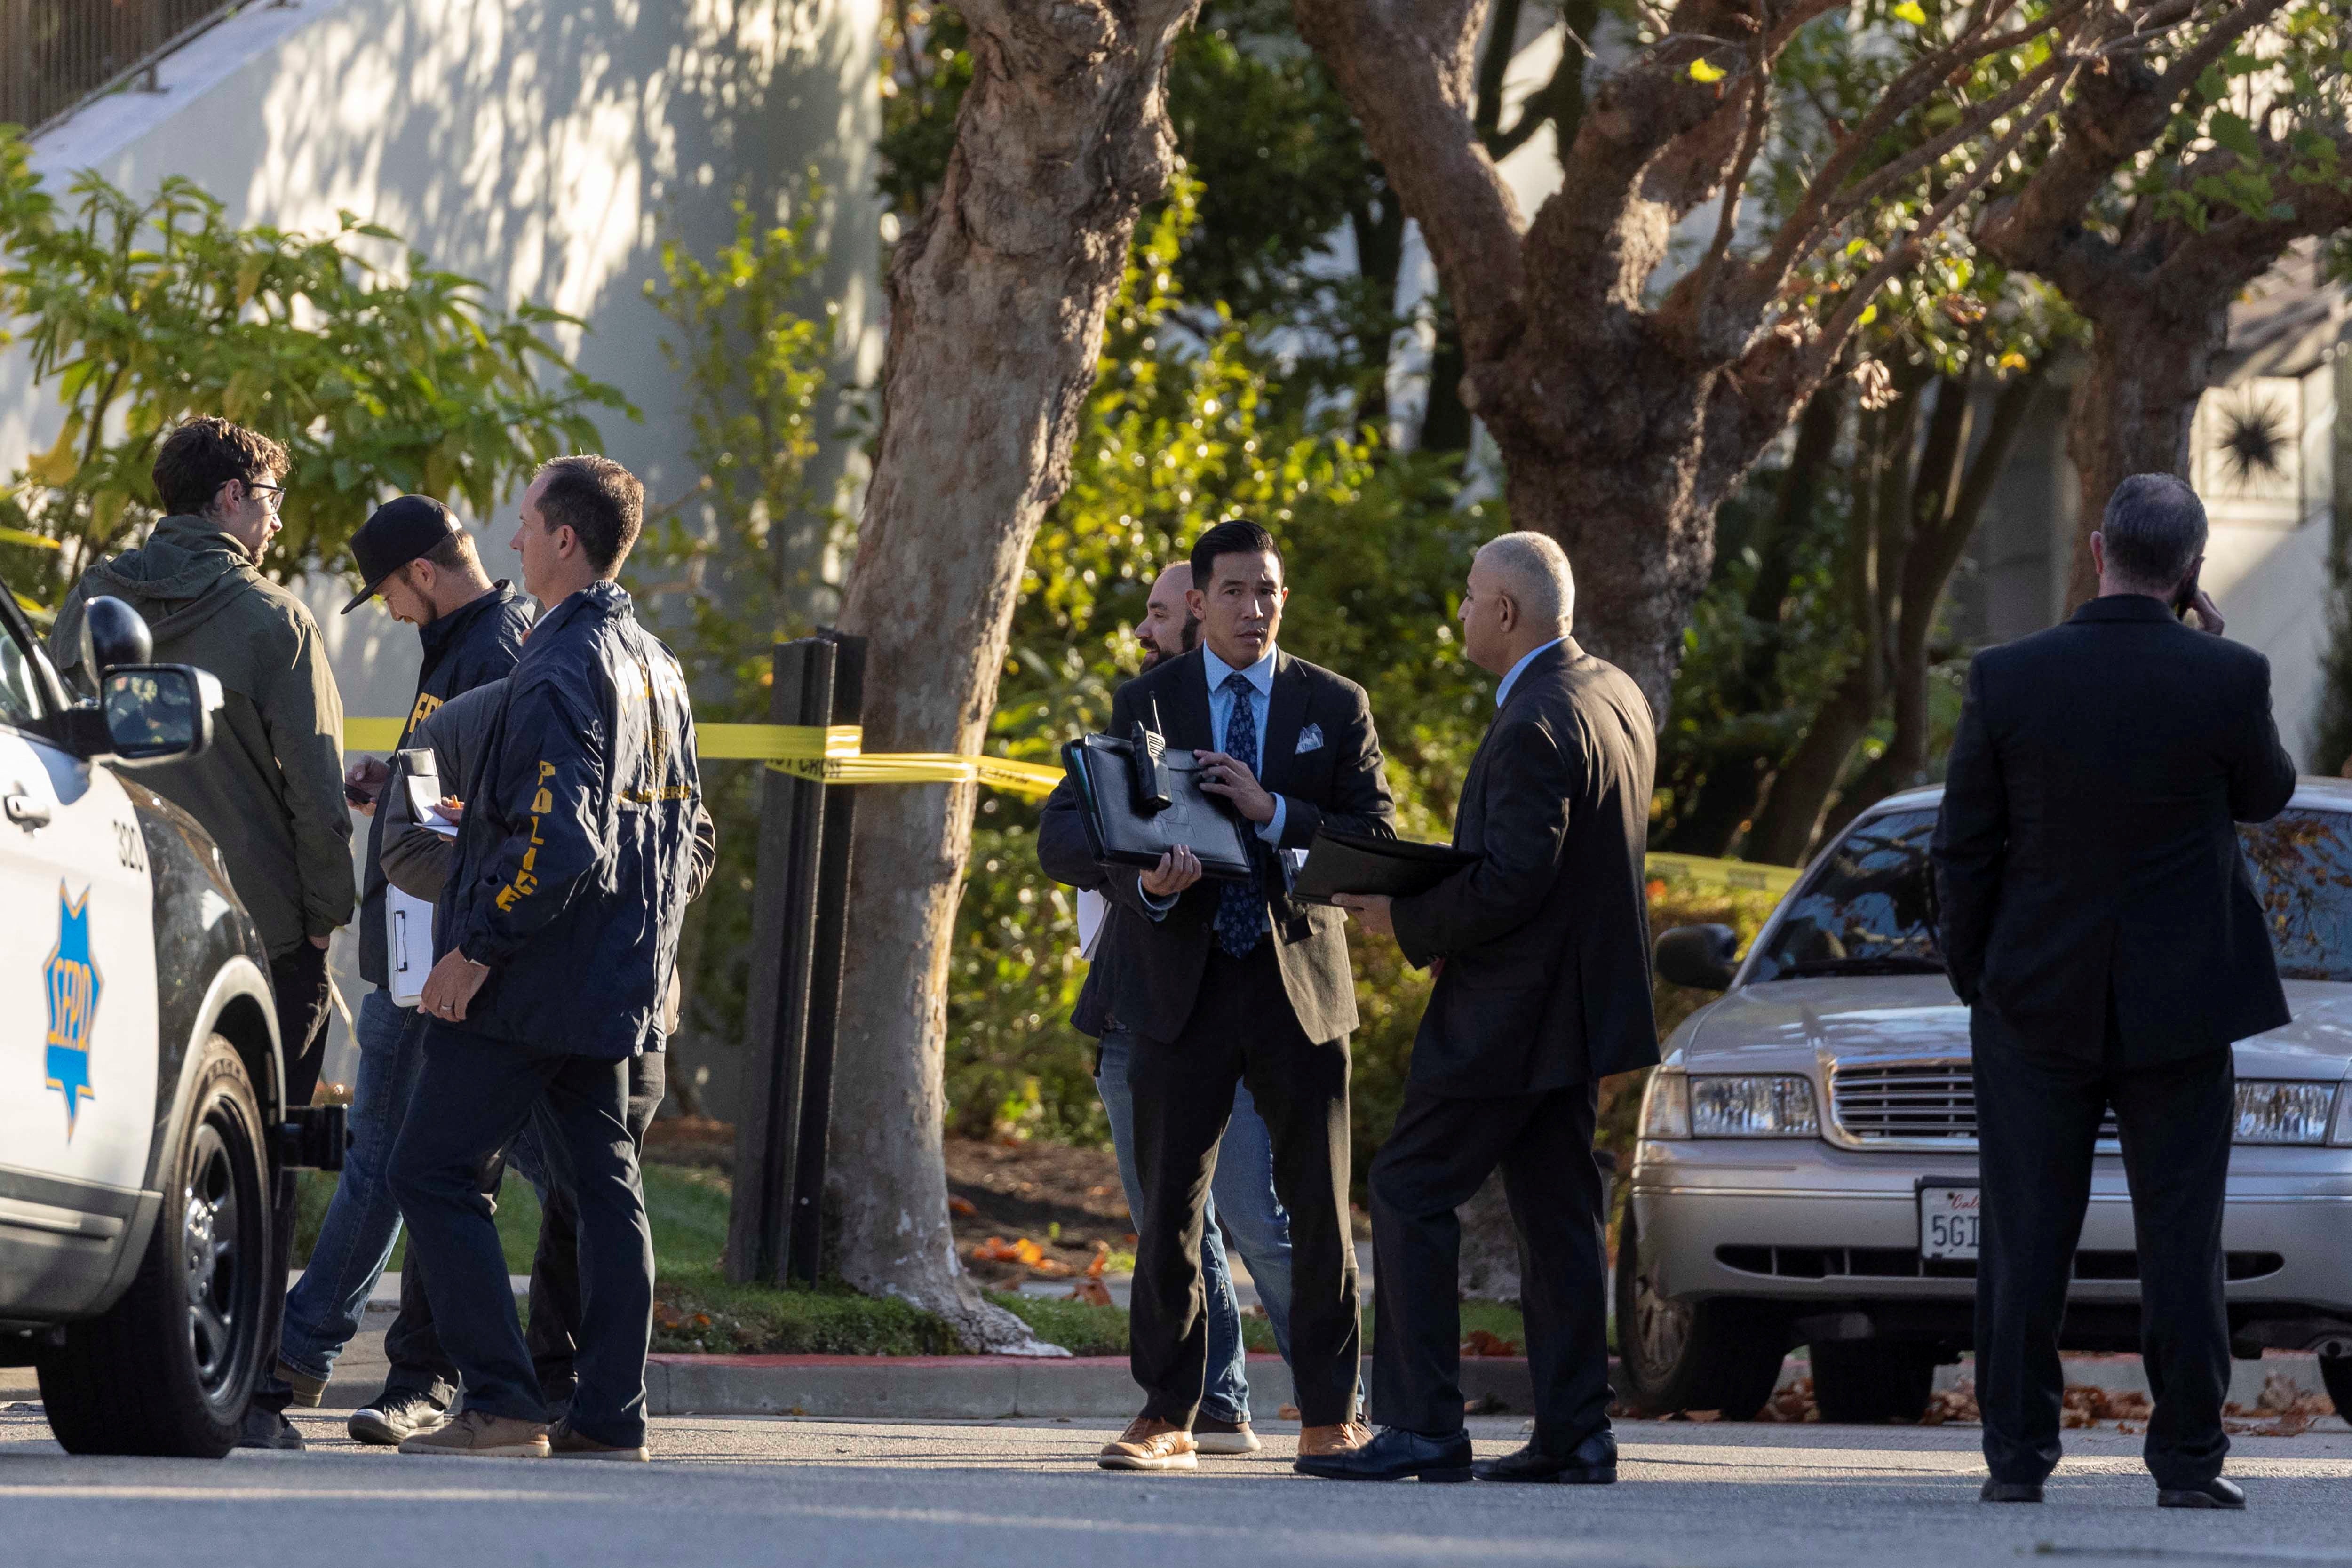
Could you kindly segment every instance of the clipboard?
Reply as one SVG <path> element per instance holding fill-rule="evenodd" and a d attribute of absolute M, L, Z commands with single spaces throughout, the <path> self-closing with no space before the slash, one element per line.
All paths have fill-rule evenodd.
<path fill-rule="evenodd" d="M 388 986 L 394 1005 L 404 1008 L 415 1007 L 435 963 L 434 936 L 435 905 L 387 883 L 384 889 Z M 442 794 L 433 752 L 423 749 L 398 753 L 405 804 L 416 823 L 446 837 L 455 838 L 458 826 L 441 819 L 434 810 Z"/>
<path fill-rule="evenodd" d="M 1310 844 L 1306 862 L 1292 882 L 1291 897 L 1305 902 L 1329 904 L 1340 893 L 1410 897 L 1431 889 L 1458 871 L 1481 860 L 1482 856 L 1448 846 L 1347 834 L 1318 827 Z"/>

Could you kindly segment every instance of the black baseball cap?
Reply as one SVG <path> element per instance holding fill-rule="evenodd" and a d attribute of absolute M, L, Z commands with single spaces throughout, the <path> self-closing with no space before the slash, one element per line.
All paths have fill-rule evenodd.
<path fill-rule="evenodd" d="M 340 612 L 347 615 L 377 594 L 383 581 L 401 567 L 425 555 L 451 538 L 463 536 L 463 527 L 446 506 L 429 497 L 404 494 L 381 506 L 352 537 L 350 549 L 365 585 Z"/>

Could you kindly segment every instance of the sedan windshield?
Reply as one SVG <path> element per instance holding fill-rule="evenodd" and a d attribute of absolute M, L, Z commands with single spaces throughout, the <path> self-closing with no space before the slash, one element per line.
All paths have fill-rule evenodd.
<path fill-rule="evenodd" d="M 1759 958 L 1753 978 L 1761 981 L 1814 976 L 1942 973 L 1927 847 L 1937 814 L 1916 809 L 1871 818 L 1853 827 L 1808 878 Z M 2297 807 L 2263 825 L 2239 829 L 2252 882 L 2262 902 L 2282 978 L 2352 984 L 2352 814 Z"/>
<path fill-rule="evenodd" d="M 1789 907 L 1755 973 L 1757 981 L 1825 975 L 1941 973 L 1944 967 L 1937 938 L 1927 847 L 1937 815 L 1931 809 L 1892 813 L 1862 822 L 1828 853 Z"/>
<path fill-rule="evenodd" d="M 2338 812 L 2293 808 L 2268 823 L 2239 829 L 2255 889 L 2263 905 L 2282 978 L 2352 984 L 2352 816 Z"/>

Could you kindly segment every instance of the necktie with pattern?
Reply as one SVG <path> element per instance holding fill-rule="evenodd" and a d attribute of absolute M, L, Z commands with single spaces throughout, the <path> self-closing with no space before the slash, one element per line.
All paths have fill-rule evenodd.
<path fill-rule="evenodd" d="M 1239 958 L 1251 952 L 1267 928 L 1262 874 L 1252 843 L 1250 877 L 1244 881 L 1226 881 L 1220 884 L 1218 907 L 1213 927 L 1219 947 L 1228 954 Z M 1224 739 L 1223 752 L 1255 768 L 1258 742 L 1252 688 L 1245 676 L 1236 670 L 1226 678 L 1222 689 L 1231 695 L 1233 704 Z M 1245 829 L 1245 842 L 1252 837 Z"/>

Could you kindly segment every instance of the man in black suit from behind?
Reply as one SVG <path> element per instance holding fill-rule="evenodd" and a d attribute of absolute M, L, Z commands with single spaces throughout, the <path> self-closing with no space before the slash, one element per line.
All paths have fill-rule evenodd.
<path fill-rule="evenodd" d="M 1955 991 L 1970 1007 L 1982 1202 L 1976 1316 L 1976 1391 L 1984 1417 L 1987 1501 L 2035 1501 L 2062 1453 L 2059 1331 L 2103 1114 L 2113 1105 L 2132 1199 L 2139 1262 L 2143 1355 L 2155 1402 L 2144 1449 L 2164 1507 L 2242 1508 L 2244 1493 L 2220 1474 L 2228 1442 L 2221 1420 L 2230 1366 L 2221 1234 L 2235 1102 L 2231 1043 L 2290 1021 L 2264 923 L 2232 823 L 2267 821 L 2288 805 L 2296 777 L 2272 716 L 2267 660 L 2222 637 L 2220 613 L 2198 586 L 2208 525 L 2195 492 L 2173 476 L 2144 473 L 2118 485 L 2090 542 L 2102 592 L 2057 627 L 1980 653 L 1972 662 L 1933 847 L 1945 959 Z M 2194 603 L 2201 630 L 2183 625 L 2175 607 Z"/>
<path fill-rule="evenodd" d="M 1298 1470 L 1328 1479 L 1462 1480 L 1473 1475 L 1459 1373 L 1458 1209 L 1499 1165 L 1523 1246 L 1523 1300 L 1537 1411 L 1533 1437 L 1520 1451 L 1475 1467 L 1479 1480 L 1606 1484 L 1616 1479 L 1616 1449 L 1609 1417 L 1604 1183 L 1592 1149 L 1601 1078 L 1656 1063 L 1643 870 L 1655 755 L 1654 718 L 1639 688 L 1619 668 L 1583 651 L 1570 636 L 1574 587 L 1567 556 L 1548 536 L 1520 531 L 1488 542 L 1474 561 L 1460 614 L 1470 660 L 1500 677 L 1495 717 L 1465 779 L 1453 842 L 1479 859 L 1417 897 L 1343 896 L 1369 931 L 1394 935 L 1410 963 L 1439 971 L 1412 1048 L 1405 1101 L 1369 1173 L 1376 1261 L 1373 1411 L 1386 1429 L 1359 1450 L 1297 1461 Z"/>
<path fill-rule="evenodd" d="M 1131 1368 L 1146 1396 L 1142 1413 L 1097 1458 L 1107 1469 L 1193 1468 L 1192 1425 L 1204 1390 L 1206 1335 L 1201 1255 L 1204 1203 L 1237 1083 L 1245 1083 L 1271 1134 L 1276 1189 L 1290 1217 L 1293 1267 L 1290 1344 L 1304 1453 L 1339 1451 L 1370 1436 L 1356 1419 L 1359 1344 L 1358 1273 L 1347 1211 L 1350 1170 L 1347 1037 L 1359 1023 L 1342 913 L 1290 900 L 1279 851 L 1306 848 L 1318 828 L 1392 837 L 1393 812 L 1368 698 L 1360 687 L 1276 647 L 1286 592 L 1279 548 L 1258 524 L 1234 520 L 1206 530 L 1192 549 L 1191 607 L 1201 622 L 1202 645 L 1129 681 L 1114 697 L 1110 733 L 1124 737 L 1137 721 L 1161 726 L 1168 747 L 1195 750 L 1205 766 L 1204 790 L 1223 797 L 1245 821 L 1256 862 L 1250 881 L 1202 880 L 1198 858 L 1177 850 L 1147 871 L 1095 868 L 1066 834 L 1040 834 L 1040 865 L 1060 881 L 1098 885 L 1112 905 L 1103 950 L 1117 956 L 1089 981 L 1099 1006 L 1136 1036 L 1129 1068 L 1142 1205 L 1130 1321 Z"/>

